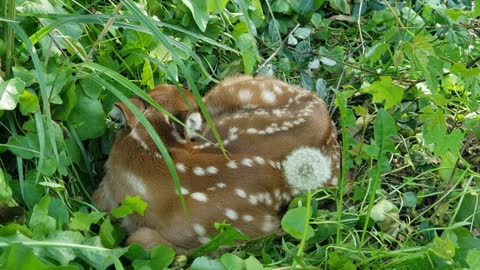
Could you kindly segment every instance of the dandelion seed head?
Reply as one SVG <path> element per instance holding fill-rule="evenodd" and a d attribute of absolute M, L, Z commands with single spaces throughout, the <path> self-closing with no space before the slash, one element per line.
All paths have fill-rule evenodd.
<path fill-rule="evenodd" d="M 286 180 L 289 184 L 291 186 L 302 191 L 313 190 L 326 186 L 325 185 L 332 176 L 331 165 L 331 159 L 323 154 L 319 149 L 308 147 L 303 147 L 295 150 L 287 156 L 287 157 L 282 163 L 284 170 L 284 175 Z"/>

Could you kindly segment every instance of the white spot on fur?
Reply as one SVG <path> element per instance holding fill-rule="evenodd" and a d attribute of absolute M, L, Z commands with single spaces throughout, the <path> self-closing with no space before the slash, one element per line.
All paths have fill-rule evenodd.
<path fill-rule="evenodd" d="M 276 168 L 276 164 L 275 161 L 271 160 L 268 161 L 268 162 L 271 167 Z"/>
<path fill-rule="evenodd" d="M 142 139 L 139 135 L 137 131 L 135 130 L 137 129 L 133 129 L 130 133 L 130 136 L 135 140 L 140 143 L 141 146 L 146 150 L 150 149 L 149 148 L 148 146 Z"/>
<path fill-rule="evenodd" d="M 215 174 L 219 171 L 218 170 L 217 168 L 213 166 L 209 166 L 208 168 L 207 166 L 206 172 L 209 174 Z"/>
<path fill-rule="evenodd" d="M 247 158 L 246 158 L 242 160 L 241 163 L 243 165 L 247 167 L 253 167 L 253 161 L 251 159 Z"/>
<path fill-rule="evenodd" d="M 216 186 L 219 188 L 225 188 L 227 185 L 225 183 L 219 182 L 221 183 L 217 183 Z"/>
<path fill-rule="evenodd" d="M 282 90 L 279 86 L 275 85 L 273 88 L 273 90 L 275 93 L 280 95 L 280 93 L 281 95 L 283 91 Z"/>
<path fill-rule="evenodd" d="M 275 224 L 274 219 L 272 216 L 268 215 L 267 214 L 264 218 L 264 222 L 262 226 L 262 231 L 266 233 L 273 231 L 273 230 L 279 225 Z"/>
<path fill-rule="evenodd" d="M 204 176 L 206 172 L 204 171 L 206 170 L 201 167 L 196 166 L 196 167 L 193 168 L 193 173 L 198 176 Z"/>
<path fill-rule="evenodd" d="M 238 96 L 241 102 L 245 104 L 249 103 L 251 100 L 253 95 L 251 91 L 244 89 L 239 91 Z"/>
<path fill-rule="evenodd" d="M 144 197 L 147 195 L 147 189 L 142 179 L 136 175 L 130 172 L 125 172 L 125 175 L 124 175 L 127 181 L 127 182 L 131 188 L 131 192 L 132 190 L 134 194 L 137 194 Z"/>
<path fill-rule="evenodd" d="M 190 196 L 194 199 L 201 202 L 207 202 L 208 200 L 208 198 L 206 194 L 199 192 L 194 192 L 196 193 L 192 193 Z"/>
<path fill-rule="evenodd" d="M 256 163 L 263 166 L 265 164 L 265 160 L 261 157 L 260 156 L 256 156 L 252 159 L 254 159 Z"/>
<path fill-rule="evenodd" d="M 212 145 L 210 142 L 205 142 L 205 143 L 198 145 L 194 145 L 193 148 L 196 149 L 203 149 L 208 147 Z"/>
<path fill-rule="evenodd" d="M 279 200 L 283 199 L 281 197 L 281 193 L 280 189 L 274 189 L 273 196 L 274 194 L 275 199 Z"/>
<path fill-rule="evenodd" d="M 253 128 L 249 128 L 246 130 L 247 134 L 255 134 L 259 131 L 257 129 Z"/>
<path fill-rule="evenodd" d="M 331 184 L 335 186 L 338 185 L 338 177 L 334 177 L 331 181 Z"/>
<path fill-rule="evenodd" d="M 228 162 L 227 162 L 226 166 L 229 168 L 234 169 L 238 168 L 237 162 L 233 160 L 232 160 Z"/>
<path fill-rule="evenodd" d="M 182 163 L 177 163 L 176 166 L 177 171 L 183 173 L 186 171 L 186 168 L 184 164 Z"/>
<path fill-rule="evenodd" d="M 252 195 L 250 195 L 248 196 L 248 200 L 252 205 L 256 205 L 258 204 L 258 200 L 256 196 Z"/>
<path fill-rule="evenodd" d="M 270 91 L 262 91 L 261 96 L 262 100 L 265 102 L 269 104 L 274 104 L 276 102 L 277 98 L 275 93 Z"/>
<path fill-rule="evenodd" d="M 225 216 L 228 216 L 226 217 L 232 220 L 237 220 L 238 218 L 238 214 L 235 210 L 228 208 L 226 208 L 225 211 Z"/>
<path fill-rule="evenodd" d="M 245 222 L 250 222 L 254 220 L 254 217 L 250 215 L 246 214 L 247 215 L 243 215 L 242 218 Z"/>
<path fill-rule="evenodd" d="M 205 244 L 209 242 L 210 240 L 208 237 L 204 236 L 200 237 L 199 236 L 198 240 L 201 244 Z"/>
<path fill-rule="evenodd" d="M 196 133 L 202 130 L 203 121 L 200 113 L 198 112 L 194 112 L 189 115 L 185 121 L 186 135 L 187 139 L 189 140 L 193 138 L 197 137 Z"/>
<path fill-rule="evenodd" d="M 190 193 L 189 190 L 183 187 L 181 187 L 181 191 L 182 195 L 188 195 Z"/>
<path fill-rule="evenodd" d="M 206 232 L 205 228 L 202 225 L 195 223 L 193 225 L 192 223 L 192 228 L 195 233 L 200 236 L 204 236 Z"/>
<path fill-rule="evenodd" d="M 246 192 L 245 191 L 245 190 L 238 188 L 237 189 L 236 187 L 235 192 L 238 196 L 242 198 L 246 198 L 247 196 Z"/>

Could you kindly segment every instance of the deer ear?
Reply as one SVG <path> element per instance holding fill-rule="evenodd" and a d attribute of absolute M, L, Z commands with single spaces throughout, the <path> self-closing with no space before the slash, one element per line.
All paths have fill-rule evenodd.
<path fill-rule="evenodd" d="M 173 121 L 169 121 L 173 124 L 174 133 L 186 142 L 194 141 L 198 137 L 195 133 L 201 133 L 204 121 L 201 113 L 196 110 L 192 110 L 190 111 L 182 112 L 175 115 L 180 121 L 184 123 L 185 126 L 179 124 Z"/>
<path fill-rule="evenodd" d="M 113 107 L 108 116 L 111 121 L 118 125 L 119 128 L 131 128 L 137 124 L 138 120 L 131 110 L 122 102 L 117 102 Z M 145 112 L 146 107 L 144 103 L 140 98 L 135 97 L 129 99 L 141 112 Z"/>
<path fill-rule="evenodd" d="M 204 121 L 202 116 L 200 112 L 196 111 L 192 111 L 187 114 L 187 116 L 184 121 L 185 125 L 184 134 L 186 140 L 192 141 L 199 136 L 196 134 L 202 131 Z"/>

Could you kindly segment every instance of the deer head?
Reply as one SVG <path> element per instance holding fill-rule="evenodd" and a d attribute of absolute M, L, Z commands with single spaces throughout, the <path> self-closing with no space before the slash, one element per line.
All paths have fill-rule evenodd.
<path fill-rule="evenodd" d="M 254 237 L 279 230 L 280 209 L 301 191 L 336 185 L 338 181 L 340 149 L 336 139 L 335 129 L 323 101 L 313 93 L 271 78 L 242 76 L 225 80 L 206 95 L 204 101 L 228 153 L 228 158 L 222 154 L 209 127 L 205 125 L 192 94 L 184 90 L 187 99 L 183 99 L 174 86 L 160 86 L 148 93 L 155 101 L 173 115 L 185 123 L 185 127 L 176 123 L 154 108 L 137 98 L 130 99 L 151 123 L 165 144 L 176 166 L 189 215 L 184 215 L 179 199 L 163 159 L 147 132 L 128 108 L 122 103 L 117 103 L 109 116 L 122 126 L 118 132 L 106 166 L 106 174 L 94 196 L 99 209 L 110 210 L 123 201 L 126 195 L 140 195 L 148 205 L 144 216 L 131 215 L 123 220 L 123 224 L 131 234 L 127 242 L 137 242 L 148 248 L 160 243 L 170 245 L 180 252 L 190 250 L 209 240 L 208 235 L 214 232 L 213 223 L 227 221 L 247 235 Z"/>

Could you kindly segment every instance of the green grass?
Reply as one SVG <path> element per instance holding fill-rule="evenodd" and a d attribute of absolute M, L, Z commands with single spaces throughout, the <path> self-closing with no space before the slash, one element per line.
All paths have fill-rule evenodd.
<path fill-rule="evenodd" d="M 39 0 L 22 2 L 9 0 L 0 9 L 0 224 L 0 269 L 161 269 L 165 268 L 218 269 L 306 268 L 313 269 L 480 269 L 480 205 L 478 184 L 480 180 L 480 51 L 479 27 L 480 5 L 467 1 L 406 1 L 402 2 L 382 1 L 309 0 L 235 1 L 121 1 L 120 5 L 107 2 Z M 145 90 L 162 83 L 189 85 L 197 100 L 223 78 L 236 73 L 267 74 L 318 93 L 326 100 L 339 131 L 342 144 L 342 177 L 337 188 L 315 191 L 294 199 L 284 220 L 284 228 L 290 233 L 289 222 L 302 222 L 303 231 L 281 236 L 265 236 L 228 249 L 218 247 L 245 237 L 227 225 L 218 225 L 219 234 L 188 257 L 175 255 L 171 249 L 160 246 L 147 253 L 138 246 L 124 247 L 125 232 L 111 219 L 112 214 L 97 212 L 89 196 L 100 180 L 112 140 L 113 131 L 106 127 L 105 118 L 113 103 L 135 94 L 150 102 Z M 167 157 L 167 164 L 178 189 L 179 183 L 172 162 Z M 159 137 L 151 133 L 164 157 L 168 154 Z M 137 112 L 140 121 L 149 128 L 149 123 Z M 200 108 L 210 122 L 205 106 L 201 103 Z"/>

